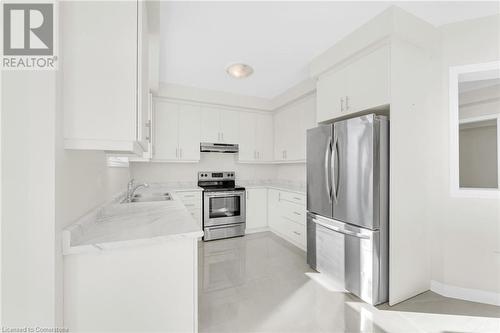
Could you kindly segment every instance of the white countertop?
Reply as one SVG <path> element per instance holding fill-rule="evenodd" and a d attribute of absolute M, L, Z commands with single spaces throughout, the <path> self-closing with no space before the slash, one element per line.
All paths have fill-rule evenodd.
<path fill-rule="evenodd" d="M 124 194 L 118 195 L 109 202 L 95 209 L 68 227 L 63 232 L 63 253 L 67 254 L 100 251 L 113 248 L 146 244 L 181 238 L 199 238 L 203 236 L 203 231 L 187 210 L 175 192 L 201 190 L 200 188 L 186 187 L 179 186 L 175 188 L 162 184 L 153 184 L 148 188 L 138 190 L 137 193 L 144 193 L 160 191 L 170 193 L 173 200 L 167 201 L 132 203 L 119 203 L 124 199 Z"/>
<path fill-rule="evenodd" d="M 242 181 L 237 181 L 238 185 L 244 186 L 244 187 L 249 189 L 256 188 L 270 188 L 274 189 L 287 191 L 296 193 L 304 195 L 306 194 L 306 188 L 305 183 L 288 181 L 264 180 L 255 181 L 247 180 L 240 180 Z"/>

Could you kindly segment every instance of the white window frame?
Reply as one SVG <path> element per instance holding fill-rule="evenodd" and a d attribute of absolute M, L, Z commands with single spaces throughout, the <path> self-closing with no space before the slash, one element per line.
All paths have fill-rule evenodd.
<path fill-rule="evenodd" d="M 449 78 L 449 98 L 450 132 L 450 195 L 454 197 L 479 198 L 485 198 L 500 199 L 500 114 L 495 114 L 484 116 L 459 120 L 459 77 L 463 74 L 470 74 L 471 78 L 473 77 L 475 72 L 479 72 L 492 71 L 496 70 L 500 71 L 500 61 L 467 65 L 450 67 Z M 473 122 L 492 119 L 497 119 L 497 157 L 498 179 L 498 188 L 494 189 L 478 188 L 461 188 L 459 182 L 459 127 L 460 123 Z"/>

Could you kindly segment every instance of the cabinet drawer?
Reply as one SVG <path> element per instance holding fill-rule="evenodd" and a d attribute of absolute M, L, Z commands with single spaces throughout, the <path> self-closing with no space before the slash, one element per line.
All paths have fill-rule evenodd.
<path fill-rule="evenodd" d="M 305 225 L 300 224 L 286 218 L 284 218 L 285 232 L 285 236 L 287 236 L 293 241 L 300 245 L 305 246 L 306 244 L 306 230 Z"/>
<path fill-rule="evenodd" d="M 306 204 L 306 199 L 305 195 L 294 193 L 290 192 L 280 191 L 280 200 L 284 200 L 295 203 L 301 205 L 305 206 Z"/>
<path fill-rule="evenodd" d="M 289 220 L 293 221 L 302 225 L 306 225 L 306 213 L 304 207 L 284 201 L 283 200 L 280 204 L 282 216 Z"/>

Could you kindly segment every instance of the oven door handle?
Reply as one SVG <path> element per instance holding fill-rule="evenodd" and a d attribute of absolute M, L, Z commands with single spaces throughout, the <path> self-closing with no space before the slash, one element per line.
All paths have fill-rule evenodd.
<path fill-rule="evenodd" d="M 229 192 L 223 192 L 209 193 L 205 193 L 205 196 L 210 197 L 217 197 L 236 196 L 243 196 L 245 193 L 245 191 L 231 191 Z"/>

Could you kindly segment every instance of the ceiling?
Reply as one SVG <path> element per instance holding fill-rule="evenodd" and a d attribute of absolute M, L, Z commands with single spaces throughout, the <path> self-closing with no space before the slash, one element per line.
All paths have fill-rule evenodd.
<path fill-rule="evenodd" d="M 160 80 L 163 82 L 265 98 L 272 98 L 308 78 L 308 65 L 311 60 L 394 3 L 387 2 L 209 2 L 178 1 L 180 2 L 161 2 L 161 37 Z M 397 6 L 436 26 L 445 24 L 499 13 L 499 4 L 495 2 L 397 2 Z M 247 79 L 233 79 L 224 72 L 227 65 L 234 62 L 243 62 L 252 66 L 256 72 Z"/>

